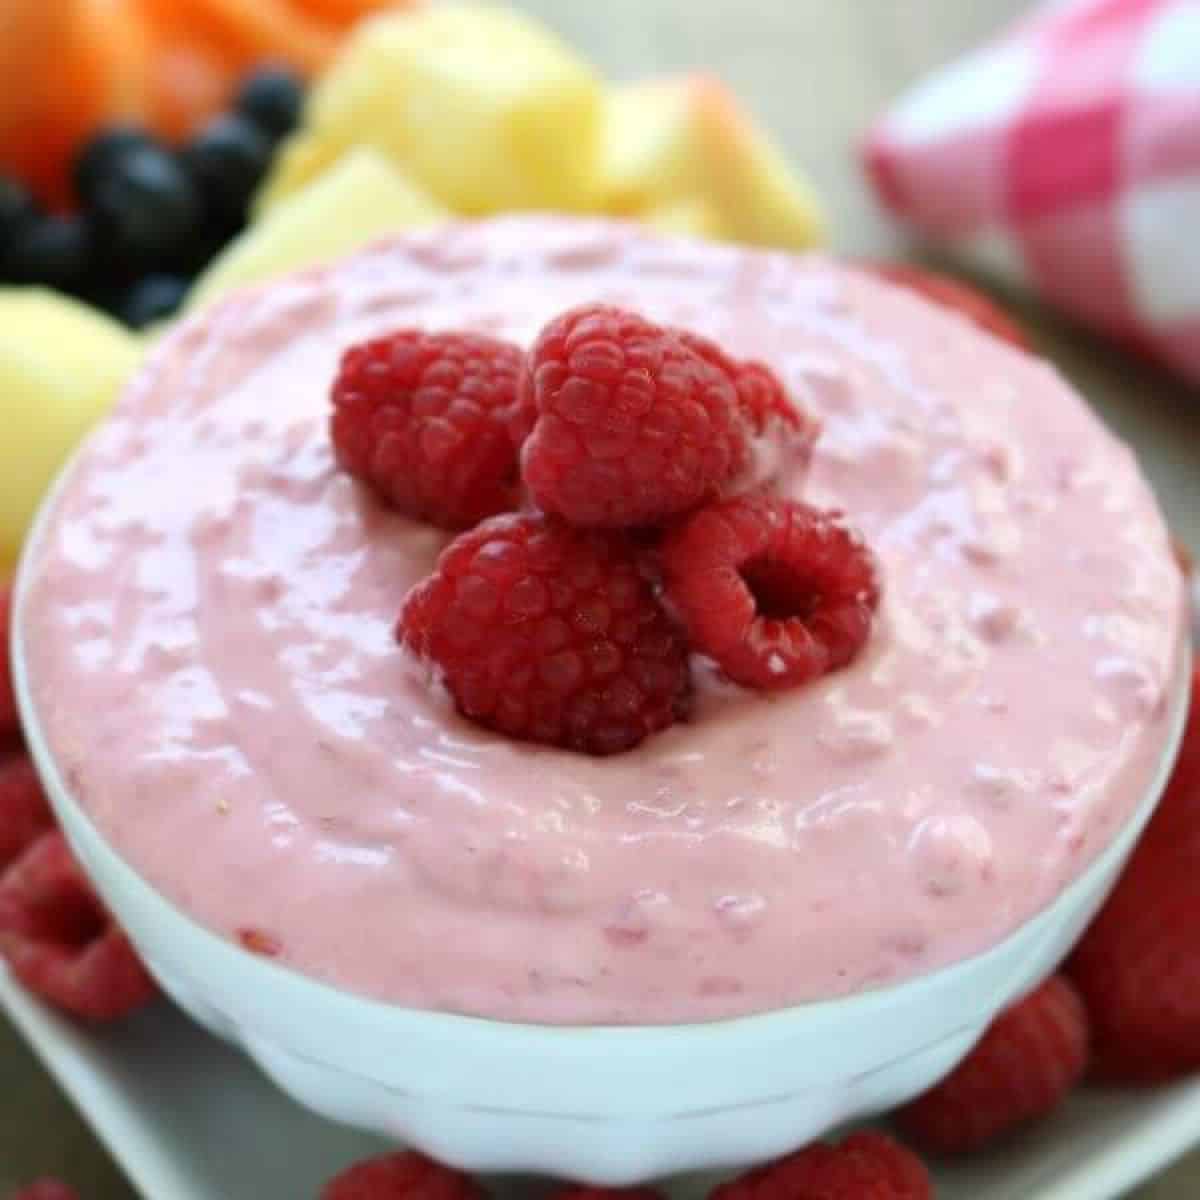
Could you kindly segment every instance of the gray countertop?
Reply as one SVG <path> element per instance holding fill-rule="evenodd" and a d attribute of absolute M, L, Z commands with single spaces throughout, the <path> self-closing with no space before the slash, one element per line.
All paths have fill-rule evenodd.
<path fill-rule="evenodd" d="M 875 112 L 905 84 L 1001 25 L 1027 6 L 1022 0 L 910 0 L 694 0 L 523 0 L 523 6 L 547 19 L 614 76 L 629 77 L 667 69 L 702 66 L 720 73 L 740 92 L 811 175 L 826 201 L 837 247 L 852 254 L 896 251 L 897 243 L 877 217 L 858 176 L 850 149 Z M 1200 543 L 1200 394 L 1031 309 L 1025 310 L 1043 348 L 1094 402 L 1108 421 L 1137 448 L 1175 528 L 1196 549 Z M 0 1021 L 0 1191 L 43 1171 L 68 1176 L 87 1200 L 133 1200 L 130 1188 L 10 1028 Z M 1200 1153 L 1136 1193 L 1138 1200 L 1191 1200 L 1200 1195 Z"/>

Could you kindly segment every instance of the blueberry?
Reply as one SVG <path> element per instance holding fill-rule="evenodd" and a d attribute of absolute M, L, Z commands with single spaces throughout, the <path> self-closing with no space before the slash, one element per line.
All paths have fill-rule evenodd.
<path fill-rule="evenodd" d="M 248 77 L 239 90 L 235 104 L 236 110 L 251 120 L 273 139 L 280 139 L 293 130 L 299 122 L 304 96 L 302 83 L 295 74 L 283 67 L 263 67 Z"/>
<path fill-rule="evenodd" d="M 265 174 L 271 160 L 272 148 L 268 137 L 245 116 L 225 115 L 216 118 L 205 127 L 182 152 L 182 159 L 203 201 L 210 226 L 230 234 L 243 225 L 251 196 Z"/>
<path fill-rule="evenodd" d="M 115 304 L 116 315 L 127 324 L 139 329 L 171 315 L 180 307 L 190 285 L 188 280 L 178 276 L 163 274 L 154 274 L 145 277 L 134 284 Z"/>
<path fill-rule="evenodd" d="M 87 282 L 91 257 L 91 239 L 85 222 L 77 216 L 45 216 L 32 219 L 15 236 L 3 256 L 0 272 L 6 281 L 27 284 L 40 284 L 62 291 L 79 291 Z"/>
<path fill-rule="evenodd" d="M 87 141 L 76 156 L 73 166 L 73 181 L 76 194 L 82 204 L 90 204 L 98 186 L 111 171 L 119 160 L 135 150 L 154 146 L 153 138 L 143 129 L 134 125 L 116 125 L 103 130 Z"/>
<path fill-rule="evenodd" d="M 119 266 L 142 265 L 148 267 L 170 265 L 186 257 L 190 242 L 199 232 L 201 205 L 188 174 L 171 154 L 153 145 L 134 148 L 119 156 L 96 185 L 90 207 L 105 256 Z"/>

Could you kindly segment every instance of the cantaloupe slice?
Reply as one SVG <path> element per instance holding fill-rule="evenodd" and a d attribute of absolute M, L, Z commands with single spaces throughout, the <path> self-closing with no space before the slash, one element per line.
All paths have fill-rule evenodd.
<path fill-rule="evenodd" d="M 346 28 L 369 15 L 387 10 L 414 6 L 416 0 L 291 0 L 306 9 L 315 17 L 337 27 Z"/>
<path fill-rule="evenodd" d="M 338 40 L 333 29 L 307 12 L 304 5 L 287 0 L 138 0 L 149 19 L 160 29 L 170 30 L 178 39 L 192 39 L 218 50 L 226 62 L 241 69 L 268 58 L 286 62 L 307 73 L 321 69 L 336 51 Z"/>
<path fill-rule="evenodd" d="M 79 143 L 102 123 L 139 115 L 145 102 L 145 69 L 151 50 L 145 27 L 128 0 L 9 0 L 0 15 L 13 26 L 0 25 L 0 77 L 8 81 L 0 105 L 0 168 L 25 180 L 47 201 L 65 207 L 72 202 L 69 165 Z M 50 15 L 49 20 L 36 14 L 38 7 Z"/>

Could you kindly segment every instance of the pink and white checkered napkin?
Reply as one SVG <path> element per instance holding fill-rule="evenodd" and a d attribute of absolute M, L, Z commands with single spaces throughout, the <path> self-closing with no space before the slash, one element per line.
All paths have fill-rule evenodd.
<path fill-rule="evenodd" d="M 869 134 L 865 151 L 867 170 L 881 200 L 893 216 L 983 270 L 1024 285 L 1071 314 L 1200 380 L 1200 0 L 1058 0 L 1041 6 L 999 39 L 934 74 L 900 99 Z"/>

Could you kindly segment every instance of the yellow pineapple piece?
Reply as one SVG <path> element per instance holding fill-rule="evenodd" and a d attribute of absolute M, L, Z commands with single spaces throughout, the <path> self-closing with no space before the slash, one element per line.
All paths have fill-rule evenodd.
<path fill-rule="evenodd" d="M 254 219 L 260 219 L 279 204 L 313 181 L 318 176 L 337 162 L 342 152 L 331 142 L 323 142 L 307 131 L 300 130 L 287 138 L 280 147 L 275 157 L 271 171 L 253 199 L 252 212 Z"/>
<path fill-rule="evenodd" d="M 594 71 L 548 30 L 508 7 L 485 4 L 448 4 L 378 16 L 359 27 L 309 98 L 302 129 L 263 190 L 268 207 L 354 144 L 369 144 L 394 160 L 439 201 L 461 214 L 485 214 L 507 209 L 549 208 L 571 210 L 595 208 L 598 198 L 597 164 L 602 110 L 602 88 Z"/>
<path fill-rule="evenodd" d="M 637 215 L 656 207 L 699 202 L 707 189 L 708 162 L 695 127 L 692 79 L 670 77 L 613 86 L 607 94 L 602 146 L 602 169 L 605 207 L 619 214 Z"/>
<path fill-rule="evenodd" d="M 663 213 L 691 213 L 690 221 L 710 236 L 766 245 L 803 249 L 823 239 L 823 221 L 812 191 L 722 81 L 702 74 L 648 80 L 611 89 L 607 100 L 603 144 L 604 207 L 613 213 L 647 218 L 660 225 Z"/>
<path fill-rule="evenodd" d="M 719 214 L 711 202 L 700 196 L 655 207 L 644 209 L 636 218 L 641 222 L 666 233 L 718 240 L 722 237 L 722 225 Z"/>
<path fill-rule="evenodd" d="M 272 207 L 269 213 L 228 245 L 199 278 L 188 299 L 189 308 L 199 306 L 240 287 L 285 275 L 295 270 L 332 261 L 386 234 L 444 219 L 448 213 L 377 151 L 363 146 L 347 153 L 337 164 L 296 193 Z"/>
<path fill-rule="evenodd" d="M 37 288 L 0 288 L 0 427 L 6 432 L 0 442 L 0 569 L 12 567 L 34 512 L 51 481 L 78 441 L 103 415 L 143 355 L 139 340 L 106 315 L 57 293 Z"/>

